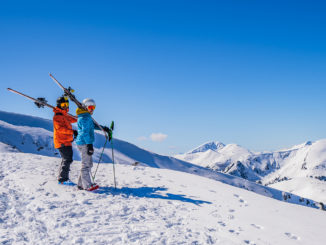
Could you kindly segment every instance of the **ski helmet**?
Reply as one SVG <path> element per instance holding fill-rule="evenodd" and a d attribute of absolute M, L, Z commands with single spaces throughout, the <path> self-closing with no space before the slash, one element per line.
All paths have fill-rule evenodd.
<path fill-rule="evenodd" d="M 56 102 L 57 103 L 57 107 L 61 109 L 62 109 L 62 103 L 67 103 L 67 108 L 69 105 L 69 101 L 67 97 L 63 96 L 62 96 L 58 98 Z"/>
<path fill-rule="evenodd" d="M 87 99 L 84 99 L 82 103 L 86 108 L 90 106 L 92 106 L 96 107 L 96 104 L 94 100 L 90 98 L 85 98 Z"/>

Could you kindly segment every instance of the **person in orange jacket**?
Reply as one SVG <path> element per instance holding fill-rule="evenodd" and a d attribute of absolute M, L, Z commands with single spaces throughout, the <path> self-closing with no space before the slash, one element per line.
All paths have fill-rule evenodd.
<path fill-rule="evenodd" d="M 59 97 L 57 100 L 57 107 L 53 108 L 54 115 L 53 119 L 54 133 L 54 147 L 59 150 L 62 159 L 59 171 L 58 182 L 60 183 L 58 184 L 73 185 L 69 178 L 70 165 L 73 161 L 72 143 L 74 139 L 77 135 L 77 131 L 72 129 L 72 123 L 76 123 L 77 119 L 68 114 L 69 108 L 69 100 L 65 97 Z"/>

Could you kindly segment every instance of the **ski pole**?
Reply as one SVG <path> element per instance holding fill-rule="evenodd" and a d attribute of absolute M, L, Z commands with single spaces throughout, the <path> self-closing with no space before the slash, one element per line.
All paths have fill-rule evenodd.
<path fill-rule="evenodd" d="M 115 169 L 114 154 L 113 138 L 112 136 L 111 141 L 112 156 L 113 170 L 114 180 L 115 190 L 116 188 L 116 184 Z M 110 127 L 111 131 L 111 133 L 114 129 L 114 122 L 113 120 Z"/>
<path fill-rule="evenodd" d="M 104 150 L 108 140 L 107 136 L 106 139 L 106 140 L 102 149 L 102 151 L 97 165 L 94 175 L 92 177 L 94 183 L 95 181 L 95 177 L 100 163 L 103 155 Z"/>
<path fill-rule="evenodd" d="M 106 140 L 104 146 L 103 146 L 101 154 L 95 171 L 93 176 L 92 177 L 94 183 L 95 181 L 95 177 L 100 163 L 102 158 L 105 147 L 108 141 L 109 137 L 106 137 Z M 116 183 L 115 170 L 114 161 L 114 157 L 113 142 L 111 137 L 112 158 L 113 164 L 113 170 L 114 180 L 115 190 L 116 188 Z M 114 128 L 114 123 L 113 120 L 110 127 L 111 131 L 112 132 Z"/>
<path fill-rule="evenodd" d="M 113 143 L 113 139 L 111 139 L 111 144 L 112 152 L 112 156 L 113 168 L 114 180 L 115 188 L 116 190 L 116 185 L 115 170 L 114 156 Z"/>

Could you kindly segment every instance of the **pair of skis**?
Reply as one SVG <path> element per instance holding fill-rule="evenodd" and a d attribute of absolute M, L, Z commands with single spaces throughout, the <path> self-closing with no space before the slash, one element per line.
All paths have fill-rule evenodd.
<path fill-rule="evenodd" d="M 49 75 L 60 88 L 64 91 L 64 95 L 69 97 L 77 106 L 78 107 L 87 111 L 87 109 L 82 103 L 77 100 L 75 96 L 72 92 L 73 91 L 71 87 L 66 88 L 50 73 Z M 93 117 L 92 118 L 93 122 L 97 125 L 104 134 L 107 139 L 108 139 L 108 136 L 106 132 L 102 127 L 101 125 L 97 123 Z"/>
<path fill-rule="evenodd" d="M 78 107 L 87 110 L 83 104 L 79 101 L 76 98 L 71 87 L 66 88 L 50 73 L 49 75 L 60 88 L 64 91 L 64 95 L 69 97 L 77 106 Z M 38 98 L 36 99 L 27 95 L 10 88 L 7 88 L 7 90 L 27 98 L 33 101 L 39 108 L 43 108 L 45 106 L 54 109 L 55 107 L 47 103 L 47 101 L 43 98 Z M 92 118 L 93 122 L 97 125 L 104 134 L 106 139 L 98 164 L 100 163 L 104 149 L 105 146 L 109 138 L 106 132 L 101 125 L 97 123 L 93 117 Z M 114 180 L 115 188 L 116 188 L 115 167 L 114 158 L 113 143 L 113 139 L 111 139 L 112 155 L 113 168 Z M 112 121 L 110 129 L 113 131 L 114 127 L 114 122 Z M 78 118 L 77 117 L 70 114 L 68 114 L 68 115 L 74 118 Z M 95 172 L 94 176 L 92 176 L 94 181 L 96 172 Z"/>

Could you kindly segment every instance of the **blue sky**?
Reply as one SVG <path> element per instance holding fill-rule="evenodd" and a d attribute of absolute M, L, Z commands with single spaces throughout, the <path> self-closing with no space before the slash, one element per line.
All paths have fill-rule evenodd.
<path fill-rule="evenodd" d="M 50 71 L 59 81 L 74 88 L 78 99 L 89 97 L 96 99 L 97 105 L 94 118 L 102 124 L 109 124 L 113 119 L 116 124 L 116 137 L 161 154 L 173 154 L 187 151 L 207 141 L 216 140 L 226 143 L 236 143 L 255 151 L 275 150 L 312 140 L 326 138 L 325 94 L 326 90 L 326 35 L 326 4 L 320 1 L 29 1 L 12 1 L 0 2 L 0 51 L 1 83 L 0 110 L 52 118 L 52 112 L 47 109 L 38 109 L 30 102 L 7 91 L 8 86 L 35 97 L 44 96 L 53 104 L 61 92 L 48 75 Z M 163 141 L 153 141 L 150 136 L 159 132 Z M 71 112 L 76 108 L 72 104 Z"/>

